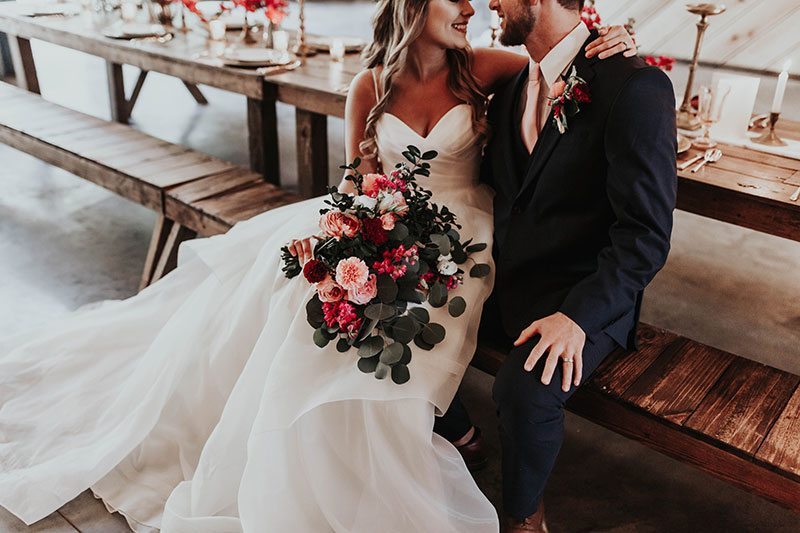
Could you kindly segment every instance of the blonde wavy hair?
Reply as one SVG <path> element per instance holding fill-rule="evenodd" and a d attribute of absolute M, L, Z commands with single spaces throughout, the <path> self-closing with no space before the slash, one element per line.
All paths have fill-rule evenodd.
<path fill-rule="evenodd" d="M 393 95 L 393 80 L 406 65 L 409 47 L 421 34 L 427 18 L 429 0 L 379 0 L 373 20 L 374 36 L 373 41 L 364 52 L 362 58 L 366 68 L 383 67 L 379 80 L 382 95 L 368 114 L 364 139 L 358 146 L 364 158 L 373 158 L 377 156 L 376 123 L 384 112 Z M 449 68 L 447 85 L 457 98 L 471 106 L 473 127 L 479 137 L 478 142 L 483 143 L 488 136 L 489 130 L 486 114 L 487 100 L 472 72 L 472 49 L 446 49 L 446 57 Z"/>

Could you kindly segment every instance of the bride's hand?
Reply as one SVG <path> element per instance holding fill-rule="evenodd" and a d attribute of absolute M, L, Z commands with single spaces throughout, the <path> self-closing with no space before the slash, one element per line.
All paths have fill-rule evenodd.
<path fill-rule="evenodd" d="M 311 240 L 316 237 L 308 237 L 308 238 L 292 240 L 288 245 L 288 249 L 291 255 L 298 257 L 301 266 L 306 264 L 304 263 L 313 258 L 313 246 Z"/>
<path fill-rule="evenodd" d="M 637 54 L 638 52 L 635 42 L 624 26 L 618 25 L 607 27 L 602 27 L 598 29 L 600 36 L 586 46 L 586 57 L 590 58 L 598 54 L 598 59 L 605 59 L 622 52 L 625 57 L 631 57 Z"/>

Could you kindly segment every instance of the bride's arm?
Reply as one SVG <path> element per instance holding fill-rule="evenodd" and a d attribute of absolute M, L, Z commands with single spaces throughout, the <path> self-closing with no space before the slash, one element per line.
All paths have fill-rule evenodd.
<path fill-rule="evenodd" d="M 529 62 L 529 56 L 526 54 L 494 48 L 476 48 L 473 52 L 473 71 L 485 95 L 489 95 L 494 93 L 497 88 L 514 77 Z M 627 58 L 637 54 L 637 48 L 631 36 L 622 25 L 599 28 L 599 37 L 587 45 L 587 58 L 596 55 L 602 60 L 622 52 Z"/>
<path fill-rule="evenodd" d="M 367 119 L 368 114 L 377 102 L 372 75 L 369 70 L 364 70 L 354 77 L 347 95 L 345 113 L 345 140 L 346 162 L 351 163 L 356 157 L 363 158 L 358 170 L 363 174 L 377 172 L 377 163 L 375 159 L 364 159 L 359 146 L 364 139 Z M 343 177 L 338 187 L 339 191 L 347 193 L 354 193 L 355 191 L 352 183 Z M 346 171 L 345 176 L 352 172 Z"/>
<path fill-rule="evenodd" d="M 356 75 L 351 84 L 346 101 L 345 116 L 345 140 L 346 160 L 349 164 L 357 157 L 363 157 L 359 145 L 364 138 L 367 117 L 376 101 L 371 71 L 366 70 Z M 287 245 L 290 253 L 298 258 L 301 266 L 313 257 L 313 236 L 299 239 L 294 239 Z M 358 170 L 363 174 L 377 171 L 376 159 L 363 160 Z M 351 194 L 355 192 L 353 183 L 343 178 L 337 187 L 340 192 Z M 352 172 L 346 171 L 345 176 Z"/>

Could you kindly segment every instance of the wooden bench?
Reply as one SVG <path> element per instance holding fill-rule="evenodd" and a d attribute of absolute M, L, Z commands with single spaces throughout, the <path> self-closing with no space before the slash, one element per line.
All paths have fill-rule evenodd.
<path fill-rule="evenodd" d="M 800 377 L 708 346 L 664 330 L 642 324 L 638 330 L 639 348 L 636 352 L 619 351 L 611 355 L 568 402 L 567 408 L 576 414 L 731 483 L 795 511 L 800 509 Z M 505 354 L 482 344 L 472 364 L 493 375 L 498 371 Z"/>
<path fill-rule="evenodd" d="M 265 181 L 260 175 L 231 163 L 158 139 L 126 126 L 87 115 L 49 102 L 37 95 L 0 81 L 0 142 L 61 168 L 159 213 L 152 236 L 141 280 L 141 288 L 158 279 L 175 266 L 179 243 L 199 233 L 205 235 L 226 230 L 236 222 L 273 207 L 294 201 L 298 198 Z M 198 218 L 179 208 L 182 201 L 197 202 L 207 216 Z M 170 214 L 166 213 L 166 198 L 170 191 L 175 191 L 168 201 Z"/>

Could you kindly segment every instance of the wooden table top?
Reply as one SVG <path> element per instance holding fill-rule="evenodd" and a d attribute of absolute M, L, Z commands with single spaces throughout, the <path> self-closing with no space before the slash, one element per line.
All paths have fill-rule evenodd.
<path fill-rule="evenodd" d="M 16 2 L 0 2 L 0 31 L 27 39 L 37 39 L 84 52 L 115 63 L 132 65 L 144 70 L 159 72 L 177 77 L 191 83 L 201 83 L 259 99 L 263 98 L 263 76 L 253 70 L 225 67 L 220 61 L 203 55 L 208 49 L 208 39 L 202 31 L 176 32 L 170 41 L 162 43 L 152 39 L 115 39 L 104 36 L 101 31 L 111 22 L 103 23 L 86 12 L 76 16 L 50 16 L 30 17 L 19 14 L 19 7 Z"/>

